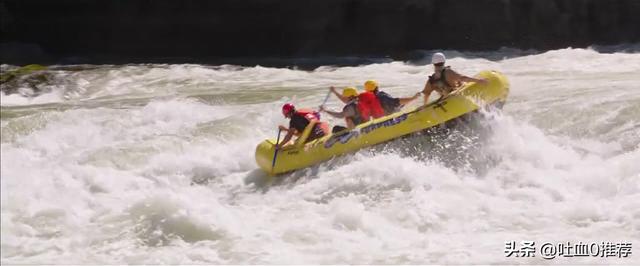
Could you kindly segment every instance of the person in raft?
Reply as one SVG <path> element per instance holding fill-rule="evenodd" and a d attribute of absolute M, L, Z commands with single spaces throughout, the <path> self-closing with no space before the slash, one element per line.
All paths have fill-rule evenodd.
<path fill-rule="evenodd" d="M 358 95 L 358 110 L 364 123 L 372 119 L 383 117 L 385 114 L 384 110 L 380 102 L 374 93 L 366 90 Z"/>
<path fill-rule="evenodd" d="M 449 66 L 445 66 L 446 57 L 441 53 L 435 53 L 432 57 L 432 63 L 434 67 L 434 72 L 428 79 L 422 92 L 424 93 L 424 104 L 427 104 L 430 94 L 434 91 L 438 92 L 441 96 L 441 98 L 445 97 L 463 83 L 461 82 L 476 82 L 484 84 L 488 83 L 488 81 L 484 79 L 478 79 L 459 74 L 453 70 Z"/>
<path fill-rule="evenodd" d="M 291 103 L 287 103 L 282 106 L 282 112 L 285 117 L 290 119 L 289 127 L 287 127 L 280 125 L 279 129 L 288 133 L 280 143 L 276 144 L 276 148 L 280 148 L 286 145 L 291 140 L 294 135 L 299 137 L 304 132 L 305 128 L 311 124 L 313 125 L 311 132 L 305 142 L 309 142 L 322 137 L 328 134 L 328 124 L 319 121 L 320 117 L 319 113 L 310 109 L 302 109 L 296 110 L 295 106 Z"/>
<path fill-rule="evenodd" d="M 384 111 L 384 115 L 388 115 L 397 112 L 403 106 L 409 103 L 419 97 L 421 93 L 418 93 L 412 97 L 402 98 L 395 98 L 391 96 L 385 92 L 380 90 L 377 81 L 373 80 L 367 80 L 364 85 L 365 91 L 373 94 L 379 103 L 382 107 Z"/>
<path fill-rule="evenodd" d="M 322 106 L 320 107 L 320 111 L 323 111 L 332 116 L 338 118 L 345 118 L 346 127 L 337 125 L 332 128 L 332 133 L 340 132 L 346 129 L 351 129 L 361 123 L 365 122 L 360 114 L 358 107 L 359 102 L 358 99 L 358 92 L 354 87 L 350 87 L 344 88 L 341 94 L 336 91 L 335 87 L 331 87 L 330 89 L 332 93 L 338 97 L 345 105 L 340 113 L 338 112 L 327 110 Z"/>

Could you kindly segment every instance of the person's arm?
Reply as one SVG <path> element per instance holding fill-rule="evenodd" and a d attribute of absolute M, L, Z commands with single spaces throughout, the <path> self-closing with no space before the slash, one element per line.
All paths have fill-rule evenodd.
<path fill-rule="evenodd" d="M 290 129 L 282 125 L 278 125 L 280 126 L 278 127 L 280 131 L 284 131 L 286 132 L 290 131 Z"/>
<path fill-rule="evenodd" d="M 424 105 L 426 105 L 428 104 L 429 98 L 432 92 L 433 92 L 433 88 L 428 81 L 427 81 L 422 92 L 424 95 Z"/>
<path fill-rule="evenodd" d="M 475 82 L 483 84 L 485 84 L 489 82 L 485 79 L 478 79 L 471 77 L 466 76 L 458 73 L 450 69 L 448 69 L 444 71 L 447 71 L 446 76 L 449 77 L 453 77 L 454 80 L 461 80 L 465 82 Z"/>
<path fill-rule="evenodd" d="M 336 87 L 331 86 L 330 89 L 333 94 L 340 99 L 343 103 L 347 103 L 349 101 L 348 97 L 345 97 L 343 96 L 339 93 L 337 91 L 335 88 Z"/>
<path fill-rule="evenodd" d="M 466 82 L 476 82 L 481 84 L 485 84 L 489 82 L 485 79 L 478 79 L 462 75 L 461 76 L 461 80 L 462 80 Z"/>
<path fill-rule="evenodd" d="M 411 97 L 401 98 L 399 98 L 399 101 L 400 105 L 405 105 L 416 99 L 420 96 L 421 92 L 418 93 Z"/>
<path fill-rule="evenodd" d="M 281 142 L 276 144 L 275 147 L 277 149 L 279 149 L 283 147 L 291 140 L 293 136 L 296 131 L 295 129 L 286 129 L 287 133 Z"/>
<path fill-rule="evenodd" d="M 324 107 L 320 107 L 320 111 L 323 111 L 332 116 L 338 118 L 343 118 L 344 116 L 344 112 L 336 112 L 324 109 Z"/>

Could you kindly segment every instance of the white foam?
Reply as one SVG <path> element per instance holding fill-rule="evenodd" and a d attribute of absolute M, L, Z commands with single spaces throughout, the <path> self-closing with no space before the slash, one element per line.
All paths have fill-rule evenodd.
<path fill-rule="evenodd" d="M 488 139 L 471 138 L 480 146 L 473 157 L 483 159 L 459 169 L 441 161 L 468 157 L 437 154 L 436 150 L 421 151 L 429 156 L 387 151 L 362 151 L 284 177 L 271 186 L 253 160 L 255 145 L 263 139 L 276 137 L 276 125 L 287 123 L 278 110 L 281 104 L 290 100 L 299 106 L 318 106 L 330 86 L 360 86 L 367 79 L 376 79 L 391 95 L 410 96 L 421 89 L 432 67 L 394 62 L 352 67 L 322 67 L 312 71 L 258 67 L 179 65 L 110 66 L 78 72 L 59 72 L 57 78 L 63 82 L 50 93 L 31 99 L 15 95 L 2 95 L 1 191 L 2 203 L 2 263 L 194 264 L 339 263 L 437 263 L 616 263 L 639 264 L 637 256 L 617 259 L 585 258 L 548 260 L 504 257 L 504 242 L 529 240 L 558 242 L 619 241 L 638 242 L 640 225 L 640 139 L 634 131 L 640 123 L 634 112 L 640 99 L 639 54 L 602 54 L 589 49 L 565 49 L 495 61 L 465 58 L 453 52 L 448 63 L 467 75 L 486 68 L 504 71 L 511 81 L 511 93 L 503 113 L 490 114 Z M 334 97 L 327 104 L 333 110 L 342 107 Z"/>

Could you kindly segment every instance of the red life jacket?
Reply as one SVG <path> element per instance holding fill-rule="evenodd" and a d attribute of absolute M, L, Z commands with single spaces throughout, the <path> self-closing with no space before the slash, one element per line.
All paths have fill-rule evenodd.
<path fill-rule="evenodd" d="M 310 122 L 314 119 L 319 120 L 320 120 L 320 113 L 314 110 L 306 108 L 302 108 L 297 110 L 296 109 L 296 113 L 304 117 Z"/>
<path fill-rule="evenodd" d="M 373 92 L 363 92 L 358 95 L 358 109 L 363 120 L 364 121 L 368 121 L 372 118 L 378 118 L 384 116 L 384 110 L 381 105 L 379 100 Z"/>

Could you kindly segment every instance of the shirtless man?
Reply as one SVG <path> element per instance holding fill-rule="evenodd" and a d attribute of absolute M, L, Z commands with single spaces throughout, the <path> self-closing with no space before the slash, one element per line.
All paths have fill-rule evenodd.
<path fill-rule="evenodd" d="M 488 81 L 484 79 L 478 79 L 470 77 L 457 73 L 448 66 L 445 66 L 445 56 L 441 53 L 435 53 L 432 57 L 432 63 L 434 66 L 434 74 L 430 75 L 426 83 L 422 92 L 424 93 L 424 104 L 427 105 L 430 94 L 434 91 L 438 92 L 442 97 L 446 97 L 450 93 L 462 84 L 462 82 L 476 82 L 484 84 L 488 83 Z"/>

